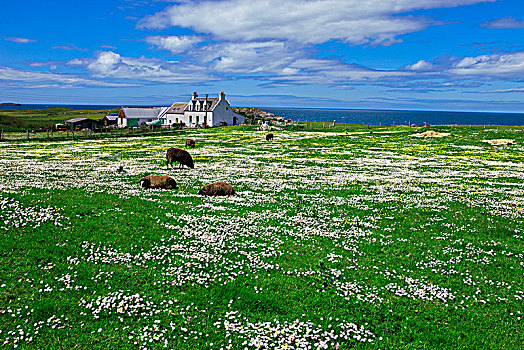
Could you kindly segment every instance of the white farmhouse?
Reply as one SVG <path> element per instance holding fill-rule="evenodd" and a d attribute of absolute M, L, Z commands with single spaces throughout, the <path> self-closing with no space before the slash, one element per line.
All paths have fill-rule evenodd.
<path fill-rule="evenodd" d="M 166 112 L 169 107 L 122 107 L 120 111 L 117 119 L 117 123 L 118 127 L 139 127 L 145 124 L 145 123 L 154 121 L 158 119 L 162 115 Z"/>
<path fill-rule="evenodd" d="M 238 114 L 234 113 L 223 92 L 221 92 L 218 98 L 214 97 L 199 97 L 195 91 L 191 100 L 187 103 L 182 103 L 176 102 L 158 117 L 164 121 L 163 124 L 168 125 L 182 123 L 189 127 L 206 126 L 213 126 L 236 125 L 244 123 L 244 117 Z"/>

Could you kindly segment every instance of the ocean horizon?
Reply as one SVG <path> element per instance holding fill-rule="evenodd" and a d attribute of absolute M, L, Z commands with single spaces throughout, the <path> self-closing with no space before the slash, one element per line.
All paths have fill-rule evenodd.
<path fill-rule="evenodd" d="M 386 126 L 397 125 L 450 125 L 524 125 L 524 113 L 514 112 L 484 112 L 462 111 L 444 111 L 365 109 L 340 109 L 318 108 L 295 108 L 273 107 L 256 107 L 262 110 L 273 113 L 291 121 L 331 122 L 359 124 L 382 125 Z M 0 106 L 0 110 L 23 110 L 57 108 L 66 108 L 84 110 L 100 110 L 118 108 L 122 105 L 75 105 L 53 104 L 23 104 L 19 106 Z"/>

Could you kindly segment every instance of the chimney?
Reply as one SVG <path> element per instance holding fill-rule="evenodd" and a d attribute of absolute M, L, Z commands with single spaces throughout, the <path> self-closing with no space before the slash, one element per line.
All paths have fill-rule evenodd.
<path fill-rule="evenodd" d="M 192 99 L 192 100 L 196 100 L 197 96 L 198 98 L 197 92 L 193 92 Z"/>
<path fill-rule="evenodd" d="M 219 100 L 221 100 L 225 99 L 225 93 L 224 92 L 220 92 Z"/>

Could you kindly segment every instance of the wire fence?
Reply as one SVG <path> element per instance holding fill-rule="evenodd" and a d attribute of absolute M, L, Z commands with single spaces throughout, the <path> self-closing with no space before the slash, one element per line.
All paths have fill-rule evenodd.
<path fill-rule="evenodd" d="M 94 139 L 100 139 L 137 136 L 154 135 L 163 135 L 179 133 L 183 131 L 182 129 L 168 128 L 161 128 L 149 129 L 143 128 L 113 129 L 105 128 L 107 129 L 91 130 L 83 130 L 75 131 L 69 130 L 65 131 L 49 130 L 45 130 L 16 132 L 0 130 L 0 142 L 29 141 L 52 141 L 71 140 Z"/>

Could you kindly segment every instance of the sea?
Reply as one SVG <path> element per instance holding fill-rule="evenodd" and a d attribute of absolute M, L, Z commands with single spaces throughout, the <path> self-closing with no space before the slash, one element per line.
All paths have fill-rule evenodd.
<path fill-rule="evenodd" d="M 393 110 L 349 109 L 326 109 L 304 108 L 278 108 L 258 107 L 261 109 L 283 117 L 288 120 L 299 121 L 333 122 L 359 124 L 382 125 L 386 126 L 395 125 L 447 125 L 451 124 L 464 125 L 524 125 L 524 113 L 475 112 L 431 111 Z M 122 107 L 117 105 L 53 105 L 25 104 L 20 106 L 0 106 L 0 110 L 11 109 L 26 109 L 67 108 L 86 110 L 100 110 Z"/>

